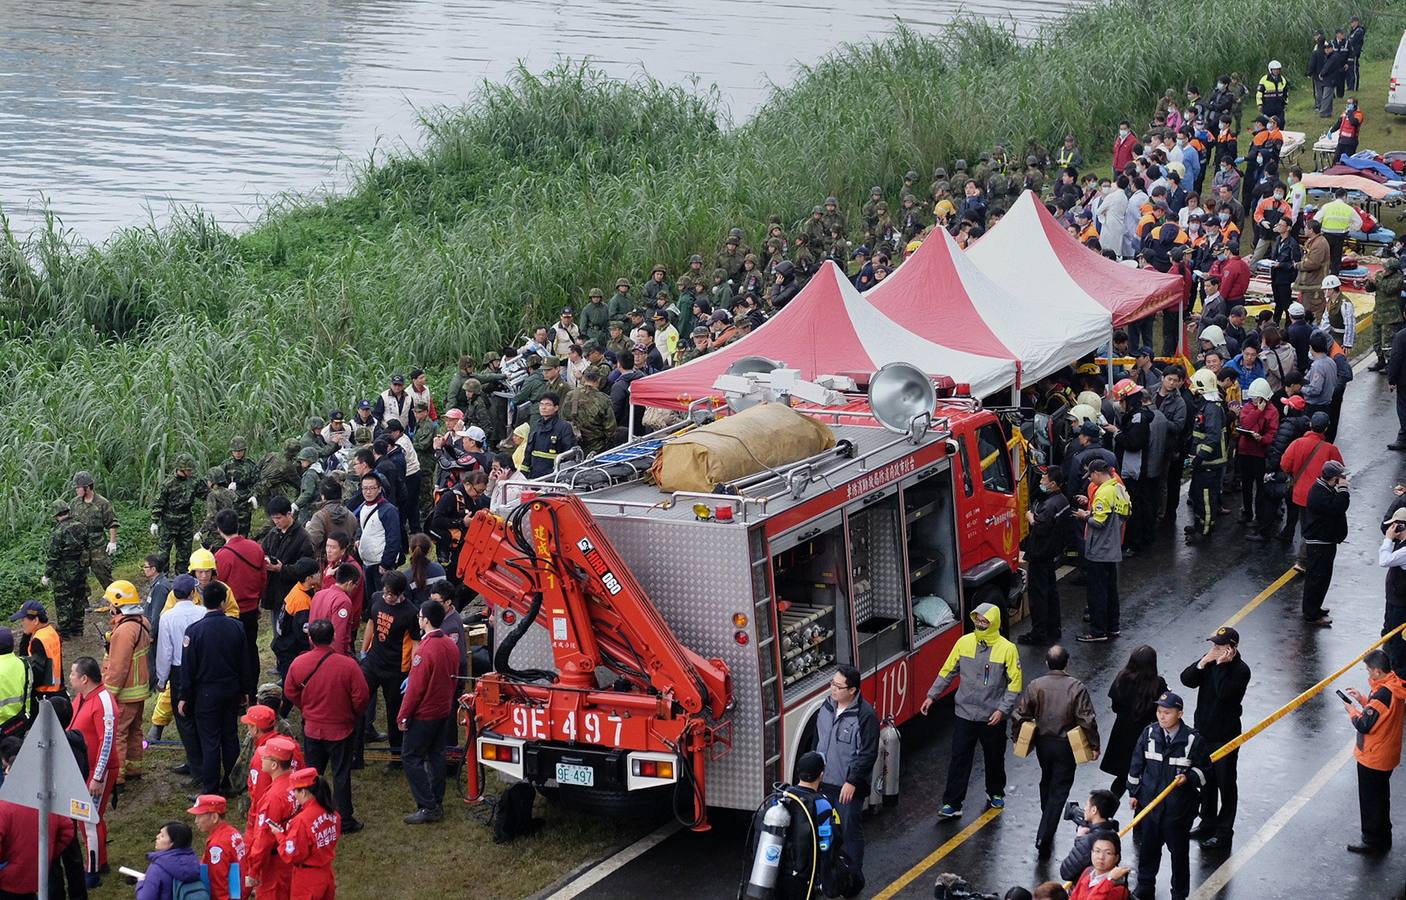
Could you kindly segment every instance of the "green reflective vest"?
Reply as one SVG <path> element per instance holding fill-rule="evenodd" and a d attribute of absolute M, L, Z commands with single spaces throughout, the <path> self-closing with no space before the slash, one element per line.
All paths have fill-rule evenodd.
<path fill-rule="evenodd" d="M 16 718 L 28 715 L 30 707 L 30 691 L 29 670 L 24 660 L 12 653 L 0 654 L 0 728 Z"/>

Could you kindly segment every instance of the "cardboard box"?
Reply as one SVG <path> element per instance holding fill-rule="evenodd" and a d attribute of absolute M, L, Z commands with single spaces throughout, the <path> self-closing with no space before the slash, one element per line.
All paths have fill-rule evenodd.
<path fill-rule="evenodd" d="M 1031 720 L 1021 723 L 1016 737 L 1014 751 L 1016 756 L 1024 758 L 1029 756 L 1032 750 L 1036 729 L 1035 721 Z"/>
<path fill-rule="evenodd" d="M 1067 736 L 1077 764 L 1081 764 L 1093 761 L 1095 757 L 1094 751 L 1081 727 L 1076 726 L 1068 731 Z"/>

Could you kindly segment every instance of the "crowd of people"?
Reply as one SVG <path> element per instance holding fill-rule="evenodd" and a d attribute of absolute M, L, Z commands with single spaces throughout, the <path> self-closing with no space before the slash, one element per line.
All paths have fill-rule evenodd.
<path fill-rule="evenodd" d="M 1031 628 L 1018 642 L 1046 646 L 1049 673 L 1024 686 L 1017 651 L 1001 634 L 999 608 L 980 607 L 928 697 L 957 682 L 957 728 L 940 817 L 960 818 L 976 745 L 984 748 L 987 804 L 1003 806 L 1006 727 L 1031 722 L 1042 771 L 1039 852 L 1050 854 L 1075 771 L 1066 733 L 1078 726 L 1097 755 L 1100 735 L 1089 692 L 1068 673 L 1055 569 L 1074 560 L 1088 593 L 1086 644 L 1120 637 L 1118 566 L 1173 530 L 1189 472 L 1187 543 L 1200 544 L 1225 527 L 1227 492 L 1238 492 L 1244 538 L 1297 543 L 1306 624 L 1331 626 L 1324 603 L 1338 543 L 1345 539 L 1348 479 L 1336 436 L 1357 321 L 1339 277 L 1345 235 L 1362 221 L 1342 195 L 1312 211 L 1297 167 L 1281 174 L 1280 153 L 1289 80 L 1275 60 L 1252 88 L 1228 74 L 1204 100 L 1195 86 L 1163 96 L 1141 136 L 1125 121 L 1112 143 L 1112 176 L 1090 172 L 1072 134 L 1052 154 L 1033 141 L 1015 158 L 1004 146 L 935 170 L 924 197 L 911 170 L 893 208 L 875 186 L 853 222 L 833 196 L 788 229 L 773 216 L 757 249 L 734 227 L 708 262 L 697 253 L 677 279 L 659 264 L 639 288 L 626 276 L 500 352 L 461 357 L 444 393 L 435 396 L 423 368 L 391 376 L 383 392 L 307 420 L 281 447 L 256 458 L 243 437 L 203 472 L 192 454 L 178 454 L 153 503 L 143 588 L 112 576 L 120 533 L 114 509 L 86 470 L 73 476 L 73 498 L 56 502 L 44 579 L 54 601 L 27 600 L 0 635 L 0 756 L 8 767 L 41 701 L 58 711 L 105 824 L 82 830 L 56 825 L 55 896 L 80 896 L 107 873 L 105 826 L 114 794 L 144 775 L 144 745 L 174 724 L 184 759 L 174 770 L 198 790 L 188 811 L 208 844 L 197 859 L 190 824 L 163 825 L 138 897 L 172 897 L 172 884 L 204 879 L 212 896 L 331 896 L 336 840 L 358 830 L 351 779 L 368 743 L 386 742 L 394 769 L 404 769 L 415 826 L 443 818 L 447 747 L 458 741 L 453 708 L 464 679 L 487 665 L 469 649 L 472 595 L 459 582 L 456 563 L 472 515 L 504 500 L 510 483 L 551 476 L 566 453 L 600 454 L 647 425 L 629 398 L 633 381 L 710 353 L 765 325 L 830 258 L 868 291 L 939 227 L 965 246 L 981 238 L 1023 190 L 1033 191 L 1072 235 L 1097 253 L 1182 276 L 1194 372 L 1155 357 L 1153 316 L 1114 333 L 1109 368 L 1085 360 L 1024 390 L 1021 400 L 1047 464 L 1028 514 Z M 1208 754 L 1237 733 L 1248 674 L 1234 629 L 1220 629 L 1179 680 L 1198 695 L 1193 726 L 1182 723 L 1183 701 L 1159 676 L 1153 648 L 1138 646 L 1109 694 L 1116 718 L 1101 763 L 1114 782 L 1089 796 L 1063 873 L 1079 898 L 1127 896 L 1115 814 L 1125 792 L 1134 811 L 1174 780 L 1186 785 L 1138 830 L 1138 896 L 1151 897 L 1163 846 L 1170 852 L 1174 896 L 1187 895 L 1187 843 L 1228 850 L 1236 811 L 1235 753 L 1212 764 Z M 1355 696 L 1361 781 L 1378 806 L 1363 809 L 1363 853 L 1390 846 L 1383 783 L 1398 755 L 1406 643 L 1368 660 L 1371 696 Z M 1398 239 L 1375 280 L 1374 348 L 1392 386 L 1406 382 L 1406 338 L 1398 343 L 1406 243 Z M 817 796 L 848 804 L 865 756 L 828 740 L 805 766 Z M 1388 574 L 1388 626 L 1406 621 L 1406 493 L 1400 489 L 1381 551 Z M 1316 50 L 1309 75 L 1353 90 L 1363 31 L 1358 20 Z M 858 672 L 841 671 L 831 689 L 829 731 L 857 718 L 864 741 L 877 740 L 878 723 L 859 692 Z M 104 654 L 65 661 L 65 642 L 82 634 L 92 578 L 105 594 Z M 1254 262 L 1269 260 L 1274 307 L 1250 321 L 1245 306 Z M 1339 124 L 1339 153 L 1353 153 L 1363 116 L 1350 95 Z M 260 692 L 260 634 L 268 629 L 280 689 Z M 1184 338 L 1175 309 L 1161 318 L 1163 357 L 1175 356 Z M 28 869 L 0 866 L 0 896 L 26 892 Z M 852 819 L 840 844 L 862 865 L 862 823 Z M 1257 109 L 1241 163 L 1240 118 L 1252 92 Z M 0 858 L 15 859 L 19 831 L 0 827 Z M 244 828 L 228 820 L 230 798 L 249 795 Z M 1406 450 L 1406 404 L 1397 393 L 1401 432 L 1391 449 Z M 241 770 L 240 723 L 254 751 Z M 0 820 L 19 822 L 24 811 L 0 805 Z M 1396 753 L 1379 735 L 1395 727 Z M 300 710 L 301 742 L 287 716 Z"/>

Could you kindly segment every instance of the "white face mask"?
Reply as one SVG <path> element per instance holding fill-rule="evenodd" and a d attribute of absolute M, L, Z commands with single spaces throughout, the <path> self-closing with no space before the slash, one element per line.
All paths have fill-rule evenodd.
<path fill-rule="evenodd" d="M 1276 200 L 1283 200 L 1285 196 L 1282 191 L 1277 191 L 1273 194 Z"/>
<path fill-rule="evenodd" d="M 1120 137 L 1127 137 L 1130 132 L 1126 129 L 1120 129 L 1119 133 Z"/>
<path fill-rule="evenodd" d="M 1218 214 L 1218 219 L 1222 222 L 1228 222 L 1230 218 L 1230 214 L 1227 212 L 1222 212 Z"/>
<path fill-rule="evenodd" d="M 1201 226 L 1197 223 L 1189 223 L 1187 227 L 1188 232 L 1194 234 L 1199 232 Z"/>

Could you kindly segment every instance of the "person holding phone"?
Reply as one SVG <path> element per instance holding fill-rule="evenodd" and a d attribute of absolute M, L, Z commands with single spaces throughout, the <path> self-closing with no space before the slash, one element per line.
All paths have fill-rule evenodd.
<path fill-rule="evenodd" d="M 1385 585 L 1385 607 L 1383 635 L 1406 622 L 1406 507 L 1395 508 L 1383 525 L 1385 536 L 1379 551 L 1379 565 L 1387 570 Z M 1406 642 L 1398 635 L 1386 643 L 1382 649 L 1388 654 L 1392 669 L 1399 677 L 1406 673 Z"/>
<path fill-rule="evenodd" d="M 1355 703 L 1344 700 L 1344 705 L 1355 730 L 1355 753 L 1357 765 L 1361 827 L 1361 840 L 1346 847 L 1352 853 L 1373 855 L 1388 852 L 1391 847 L 1390 798 L 1390 777 L 1401 758 L 1403 712 L 1406 708 L 1406 686 L 1391 668 L 1391 659 L 1380 649 L 1369 652 L 1363 659 L 1369 682 L 1369 694 L 1365 695 L 1355 689 L 1347 689 Z M 1404 524 L 1397 522 L 1391 530 L 1402 530 Z"/>

